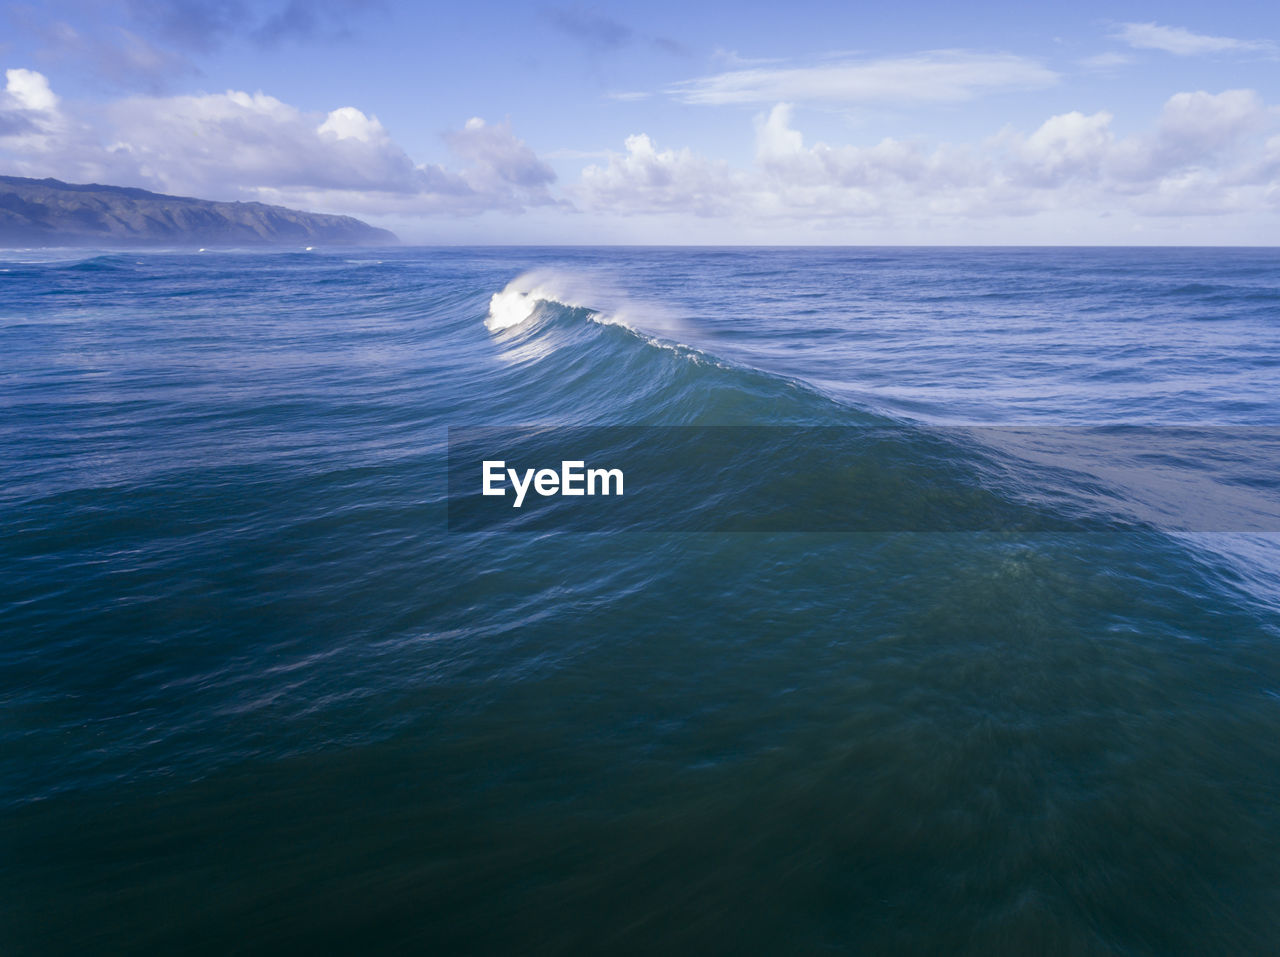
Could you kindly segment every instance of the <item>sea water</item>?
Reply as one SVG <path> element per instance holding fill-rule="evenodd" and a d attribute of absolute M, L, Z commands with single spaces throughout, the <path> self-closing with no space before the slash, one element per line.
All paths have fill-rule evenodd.
<path fill-rule="evenodd" d="M 1280 479 L 1267 456 L 1280 416 L 1280 251 L 1239 249 L 406 249 L 297 251 L 0 252 L 0 950 L 7 954 L 470 953 L 1272 954 L 1280 950 Z M 732 497 L 665 498 L 686 513 L 674 527 L 451 528 L 450 430 L 645 427 L 651 435 L 727 426 L 750 429 L 758 472 L 796 521 L 761 532 L 715 531 L 753 507 Z M 789 437 L 806 429 L 892 429 L 893 445 L 856 446 L 838 466 L 879 481 L 867 506 L 892 517 L 872 531 L 825 530 L 788 479 L 831 452 Z M 1025 450 L 1053 436 L 1118 428 L 1184 443 L 1156 454 L 1165 485 L 1141 487 L 1089 468 L 1037 468 Z M 981 496 L 982 517 L 1024 507 L 1057 522 L 947 528 L 919 522 L 948 482 Z M 1084 501 L 1109 515 L 1166 503 L 1167 525 L 1075 527 L 1072 507 Z M 1228 502 L 1230 519 L 1176 522 L 1196 502 Z M 1260 439 L 1246 475 L 1222 449 Z M 699 460 L 687 444 L 670 457 L 673 483 Z"/>

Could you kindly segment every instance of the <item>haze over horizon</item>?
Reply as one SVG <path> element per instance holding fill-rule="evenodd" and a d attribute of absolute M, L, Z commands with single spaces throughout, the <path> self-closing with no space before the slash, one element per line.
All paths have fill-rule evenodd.
<path fill-rule="evenodd" d="M 806 0 L 790 4 L 548 3 L 517 9 L 487 1 L 454 8 L 331 0 L 250 4 L 234 0 L 57 0 L 41 5 L 7 4 L 0 48 L 0 173 L 122 185 L 218 200 L 250 200 L 358 217 L 418 243 L 1275 244 L 1280 199 L 1280 11 L 1231 2 L 1211 8 L 1185 3 L 1078 4 L 1057 12 L 998 2 L 966 7 L 910 1 L 887 10 L 832 9 Z"/>

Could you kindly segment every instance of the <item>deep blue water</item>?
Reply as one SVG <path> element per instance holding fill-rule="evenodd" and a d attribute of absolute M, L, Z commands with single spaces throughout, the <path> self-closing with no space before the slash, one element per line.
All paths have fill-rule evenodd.
<path fill-rule="evenodd" d="M 284 252 L 0 253 L 0 952 L 7 954 L 443 953 L 1274 954 L 1280 950 L 1280 484 L 1265 444 L 1244 473 L 1214 436 L 1265 435 L 1280 424 L 1280 249 L 506 249 Z M 1157 495 L 1170 512 L 1223 501 L 1238 521 L 1196 530 L 739 533 L 448 531 L 447 442 L 451 426 L 893 426 L 900 444 L 851 463 L 903 521 L 936 506 L 944 479 L 1001 508 L 1029 497 L 1040 514 L 1064 514 L 1080 499 L 1121 514 Z M 1014 467 L 1014 450 L 971 444 L 950 426 L 1016 423 L 1042 436 L 1061 426 L 1207 427 L 1191 454 L 1161 456 L 1160 487 Z M 795 449 L 761 454 L 762 471 L 785 481 Z"/>

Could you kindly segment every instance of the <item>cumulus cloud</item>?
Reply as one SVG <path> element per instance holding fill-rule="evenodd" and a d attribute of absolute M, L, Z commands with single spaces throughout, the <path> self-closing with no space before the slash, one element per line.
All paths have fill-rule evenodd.
<path fill-rule="evenodd" d="M 1266 120 L 1267 112 L 1259 95 L 1253 90 L 1230 90 L 1214 96 L 1204 91 L 1177 93 L 1167 101 L 1159 119 L 1159 133 L 1166 141 L 1184 144 L 1197 155 L 1232 146 L 1238 138 Z"/>
<path fill-rule="evenodd" d="M 10 69 L 0 104 L 0 156 L 7 156 L 9 167 L 25 175 L 52 176 L 73 181 L 105 181 L 212 198 L 260 198 L 354 211 L 388 206 L 387 197 L 416 212 L 477 213 L 493 209 L 517 212 L 529 206 L 554 203 L 548 189 L 556 176 L 506 124 L 488 125 L 478 118 L 444 137 L 460 162 L 453 168 L 414 161 L 394 140 L 377 117 L 347 105 L 320 115 L 304 111 L 267 94 L 240 91 L 182 96 L 133 96 L 72 114 L 59 100 L 42 74 L 24 69 Z"/>
<path fill-rule="evenodd" d="M 1259 52 L 1275 54 L 1276 50 L 1275 44 L 1265 40 L 1245 40 L 1227 37 L 1198 34 L 1182 27 L 1172 27 L 1150 22 L 1121 24 L 1115 35 L 1134 48 L 1159 50 L 1177 55 L 1188 56 L 1218 53 Z"/>
<path fill-rule="evenodd" d="M 388 139 L 388 135 L 376 116 L 367 116 L 354 107 L 341 107 L 330 112 L 317 129 L 320 134 L 328 134 L 337 139 L 352 139 L 366 143 Z"/>
<path fill-rule="evenodd" d="M 16 109 L 45 113 L 56 111 L 60 100 L 52 91 L 46 77 L 36 71 L 18 68 L 6 70 L 6 97 Z"/>
<path fill-rule="evenodd" d="M 807 147 L 801 132 L 793 128 L 793 108 L 788 104 L 778 104 L 766 115 L 756 117 L 756 154 L 757 180 L 753 193 L 763 212 L 769 216 L 838 219 L 886 215 L 911 205 L 904 199 L 927 200 L 925 205 L 916 204 L 913 215 L 928 211 L 930 204 L 955 205 L 967 191 L 984 181 L 980 165 L 966 148 L 945 146 L 929 149 L 921 143 L 888 138 L 870 146 L 830 145 L 819 141 Z"/>
<path fill-rule="evenodd" d="M 872 220 L 897 223 L 1032 215 L 1050 211 L 1104 215 L 1126 210 L 1143 216 L 1222 214 L 1264 207 L 1280 198 L 1280 116 L 1253 91 L 1231 90 L 1220 93 L 1190 92 L 1173 95 L 1146 131 L 1125 137 L 1116 134 L 1111 113 L 1073 111 L 1052 116 L 1031 131 L 1003 130 L 977 143 L 943 144 L 888 138 L 869 145 L 808 144 L 795 126 L 793 106 L 783 103 L 756 118 L 756 159 L 750 168 L 734 170 L 684 150 L 660 149 L 644 134 L 628 137 L 625 152 L 584 171 L 577 195 L 584 209 L 614 212 L 691 211 L 704 216 L 727 216 L 747 222 L 766 220 Z"/>
<path fill-rule="evenodd" d="M 205 194 L 224 191 L 236 182 L 252 187 L 302 186 L 327 189 L 411 193 L 417 190 L 421 177 L 413 161 L 391 139 L 376 120 L 349 106 L 332 112 L 322 120 L 266 94 L 230 91 L 220 94 L 167 97 L 130 97 L 107 106 L 104 118 L 114 141 L 114 152 L 167 190 Z"/>
<path fill-rule="evenodd" d="M 1030 135 L 1023 137 L 1011 136 L 1013 149 L 1008 175 L 1013 182 L 1035 187 L 1050 188 L 1072 182 L 1090 182 L 1098 177 L 1103 161 L 1113 146 L 1115 138 L 1111 128 L 1112 114 L 1102 111 L 1089 115 L 1073 111 L 1051 117 Z"/>
<path fill-rule="evenodd" d="M 580 191 L 590 207 L 621 213 L 645 213 L 679 211 L 691 211 L 704 216 L 731 213 L 742 191 L 740 178 L 730 170 L 727 163 L 700 158 L 688 150 L 658 150 L 646 133 L 627 137 L 624 144 L 625 152 L 611 154 L 606 166 L 590 165 L 583 170 Z"/>
<path fill-rule="evenodd" d="M 769 103 L 777 101 L 848 104 L 950 102 L 966 100 L 987 92 L 1044 88 L 1056 82 L 1058 75 L 1035 60 L 1009 54 L 983 54 L 957 50 L 944 50 L 897 58 L 843 61 L 810 66 L 782 66 L 739 69 L 674 84 L 667 92 L 684 102 L 695 104 Z"/>
<path fill-rule="evenodd" d="M 0 93 L 0 150 L 6 146 L 22 151 L 46 152 L 59 136 L 65 124 L 60 108 L 60 100 L 53 92 L 46 78 L 40 73 L 26 69 L 16 68 L 5 70 L 5 87 Z"/>
<path fill-rule="evenodd" d="M 476 189 L 489 191 L 511 187 L 526 190 L 535 195 L 544 195 L 546 189 L 556 178 L 552 169 L 545 163 L 522 141 L 515 136 L 509 123 L 490 125 L 480 118 L 474 117 L 467 121 L 462 129 L 446 134 L 446 140 L 457 155 L 470 161 L 469 180 Z"/>

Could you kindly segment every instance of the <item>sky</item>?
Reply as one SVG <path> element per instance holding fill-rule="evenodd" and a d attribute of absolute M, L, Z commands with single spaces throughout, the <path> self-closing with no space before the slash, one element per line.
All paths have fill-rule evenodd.
<path fill-rule="evenodd" d="M 1107 244 L 1276 245 L 1280 232 L 1280 3 L 1078 2 L 1059 5 L 995 2 L 768 2 L 526 3 L 315 0 L 46 0 L 5 4 L 0 15 L 0 173 L 132 186 L 211 199 L 257 201 L 357 216 L 414 243 L 683 244 Z"/>

